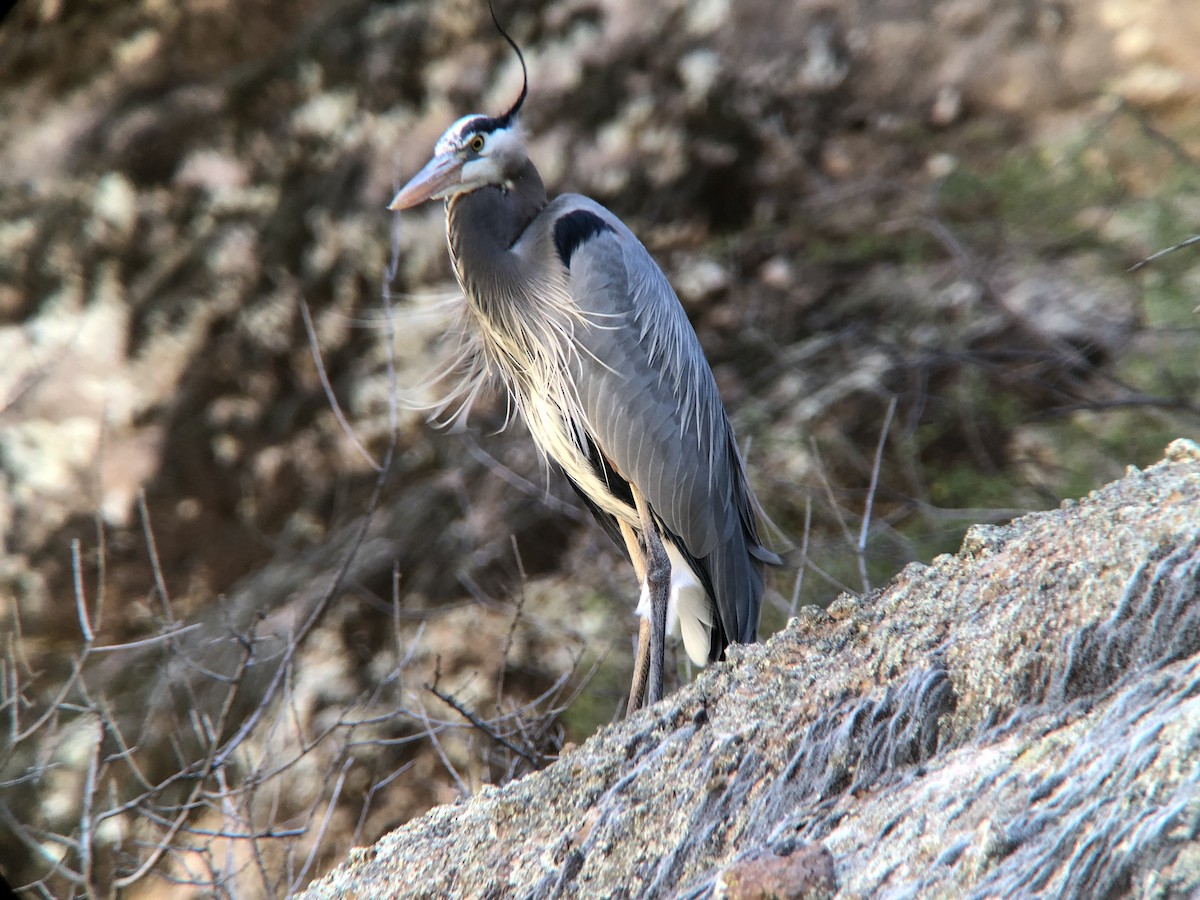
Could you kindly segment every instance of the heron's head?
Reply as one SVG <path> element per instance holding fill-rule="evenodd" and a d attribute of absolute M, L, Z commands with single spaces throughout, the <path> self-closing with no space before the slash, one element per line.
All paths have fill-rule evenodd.
<path fill-rule="evenodd" d="M 501 25 L 489 0 L 489 10 L 497 30 L 514 51 L 521 66 L 523 81 L 521 92 L 509 110 L 501 116 L 469 115 L 455 122 L 436 144 L 433 158 L 400 190 L 389 205 L 390 210 L 408 209 L 431 199 L 449 199 L 455 196 L 488 187 L 510 189 L 517 178 L 530 168 L 527 152 L 517 124 L 517 116 L 528 94 L 528 72 L 519 46 Z"/>
<path fill-rule="evenodd" d="M 397 194 L 389 205 L 392 210 L 406 209 L 431 199 L 444 199 L 486 187 L 509 188 L 528 163 L 528 155 L 514 114 L 515 108 L 500 118 L 470 114 L 452 125 L 436 144 L 434 156 Z"/>

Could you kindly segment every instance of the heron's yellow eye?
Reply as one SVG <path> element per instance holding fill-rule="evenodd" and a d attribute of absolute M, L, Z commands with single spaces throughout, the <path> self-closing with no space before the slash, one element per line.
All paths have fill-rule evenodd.
<path fill-rule="evenodd" d="M 479 153 L 484 149 L 485 144 L 485 140 L 483 136 L 477 134 L 470 139 L 468 147 L 474 152 Z"/>

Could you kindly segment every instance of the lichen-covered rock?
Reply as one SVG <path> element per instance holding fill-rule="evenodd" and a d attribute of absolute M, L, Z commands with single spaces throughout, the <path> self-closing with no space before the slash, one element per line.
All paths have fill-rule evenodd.
<path fill-rule="evenodd" d="M 1171 444 L 1164 461 L 1051 511 L 971 532 L 958 554 L 908 568 L 884 590 L 844 603 L 840 619 L 809 612 L 764 645 L 744 648 L 663 703 L 597 735 L 546 770 L 458 805 L 439 808 L 388 835 L 309 888 L 309 900 L 347 896 L 758 896 L 748 884 L 786 876 L 786 859 L 803 850 L 812 865 L 796 866 L 795 896 L 829 853 L 840 896 L 1007 897 L 1189 896 L 1200 889 L 1200 859 L 1194 850 L 1200 824 L 1200 776 L 1194 750 L 1200 738 L 1200 446 L 1183 440 Z"/>

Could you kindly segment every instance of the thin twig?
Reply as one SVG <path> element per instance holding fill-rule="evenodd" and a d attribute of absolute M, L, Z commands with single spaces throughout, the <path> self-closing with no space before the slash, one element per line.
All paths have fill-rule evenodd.
<path fill-rule="evenodd" d="M 812 516 L 812 501 L 811 496 L 806 496 L 805 505 L 805 515 L 801 546 L 799 550 L 800 559 L 797 568 L 797 573 L 792 595 L 790 615 L 795 617 L 798 611 L 799 603 L 805 572 L 808 566 L 808 552 L 811 534 Z"/>
<path fill-rule="evenodd" d="M 82 806 L 79 817 L 80 832 L 79 847 L 81 885 L 86 896 L 90 898 L 96 897 L 93 885 L 94 841 L 93 817 L 92 813 L 96 797 L 103 731 L 98 722 L 94 732 L 94 739 L 88 761 L 82 793 Z"/>
<path fill-rule="evenodd" d="M 1162 145 L 1180 164 L 1193 169 L 1200 168 L 1200 161 L 1193 157 L 1181 143 L 1164 132 L 1152 123 L 1142 110 L 1122 97 L 1117 99 L 1117 107 L 1114 113 L 1118 111 L 1128 116 L 1136 122 L 1140 129 L 1156 142 Z"/>
<path fill-rule="evenodd" d="M 526 591 L 527 577 L 515 534 L 511 534 L 510 540 L 519 575 L 519 589 L 517 595 L 516 607 L 508 629 L 499 667 L 495 700 L 496 710 L 499 714 L 504 695 L 505 677 L 507 672 L 509 655 L 513 647 L 516 630 L 521 619 L 526 600 Z"/>
<path fill-rule="evenodd" d="M 507 483 L 526 494 L 536 497 L 549 508 L 566 515 L 576 521 L 586 521 L 590 517 L 575 505 L 552 495 L 544 488 L 540 488 L 511 469 L 480 446 L 473 435 L 467 434 L 465 438 L 465 444 L 470 455 Z"/>
<path fill-rule="evenodd" d="M 329 406 L 344 434 L 358 453 L 374 471 L 380 472 L 380 465 L 364 446 L 343 412 L 334 391 L 324 364 L 316 332 L 307 303 L 304 299 L 300 298 L 299 307 L 309 343 L 310 353 Z"/>
<path fill-rule="evenodd" d="M 1196 235 L 1181 242 L 1156 252 L 1142 259 L 1127 269 L 1128 272 L 1134 272 L 1159 259 L 1169 254 L 1193 245 L 1200 243 L 1200 235 Z"/>
<path fill-rule="evenodd" d="M 64 861 L 54 859 L 43 845 L 44 842 L 60 843 L 75 850 L 73 843 L 58 835 L 41 833 L 41 839 L 13 815 L 6 803 L 0 801 L 0 820 L 18 840 L 22 844 L 30 851 L 32 858 L 52 863 L 54 874 L 74 884 L 78 884 L 81 879 L 80 873 L 70 868 Z"/>
<path fill-rule="evenodd" d="M 427 684 L 426 689 L 457 711 L 465 718 L 478 730 L 491 739 L 523 758 L 534 766 L 539 765 L 539 760 L 527 751 L 515 745 L 509 741 L 490 723 L 485 721 L 467 709 L 454 697 L 445 693 L 432 684 Z"/>
<path fill-rule="evenodd" d="M 84 641 L 84 652 L 94 641 L 94 635 L 88 617 L 86 605 L 86 598 L 83 584 L 82 569 L 79 539 L 75 538 L 71 542 L 71 550 L 74 596 L 76 605 L 77 616 Z"/>
<path fill-rule="evenodd" d="M 146 546 L 150 559 L 155 585 L 163 605 L 164 615 L 164 621 L 169 625 L 174 625 L 174 620 L 170 602 L 170 596 L 166 586 L 165 579 L 158 552 L 149 513 L 144 489 L 139 489 L 137 493 L 137 504 Z"/>
<path fill-rule="evenodd" d="M 433 728 L 426 710 L 422 706 L 419 712 L 419 716 L 425 728 L 425 734 L 438 756 L 444 768 L 457 784 L 464 798 L 469 798 L 473 793 L 453 765 L 437 737 L 438 729 Z"/>
<path fill-rule="evenodd" d="M 349 842 L 351 846 L 360 846 L 363 841 L 363 836 L 372 803 L 377 793 L 390 784 L 398 777 L 406 772 L 416 764 L 417 759 L 411 759 L 382 779 L 373 778 L 371 784 L 364 793 L 363 800 L 352 836 Z"/>
<path fill-rule="evenodd" d="M 392 571 L 392 624 L 397 664 L 395 672 L 395 695 L 398 699 L 402 696 L 403 688 L 401 677 L 408 656 L 404 651 L 401 627 L 403 609 L 400 590 L 401 574 L 398 561 L 394 561 Z M 419 631 L 423 630 L 424 622 L 417 627 Z M 413 652 L 411 646 L 409 652 Z"/>
<path fill-rule="evenodd" d="M 93 654 L 141 649 L 165 641 L 170 641 L 180 636 L 194 631 L 203 627 L 199 622 L 194 624 L 164 630 L 150 637 L 122 643 L 93 646 L 89 650 Z"/>
<path fill-rule="evenodd" d="M 107 551 L 106 530 L 103 518 L 98 509 L 93 517 L 95 525 L 97 542 L 96 551 L 96 573 L 95 598 L 93 606 L 94 629 L 99 630 L 102 626 L 107 575 Z"/>
<path fill-rule="evenodd" d="M 249 841 L 272 840 L 303 836 L 306 832 L 304 828 L 281 829 L 272 828 L 240 831 L 231 831 L 227 829 L 215 829 L 186 826 L 180 829 L 180 833 L 201 837 L 208 837 L 229 840 L 245 840 Z M 143 814 L 147 820 L 166 827 L 171 820 L 151 810 L 147 810 Z M 229 796 L 236 795 L 236 789 L 229 789 Z"/>
<path fill-rule="evenodd" d="M 878 483 L 884 449 L 892 420 L 897 406 L 897 399 L 893 396 L 890 401 L 878 441 L 869 484 L 857 547 L 857 556 L 859 569 L 865 592 L 871 591 L 866 562 L 866 552 L 867 538 L 872 515 L 873 503 Z"/>
<path fill-rule="evenodd" d="M 353 762 L 353 758 L 348 758 L 344 762 L 326 807 L 325 813 L 304 864 L 291 885 L 289 895 L 297 893 L 305 878 L 315 861 L 317 853 L 321 849 L 322 843 L 343 788 L 346 777 Z"/>
<path fill-rule="evenodd" d="M 826 495 L 833 513 L 845 540 L 852 547 L 857 547 L 857 541 L 850 528 L 844 516 L 843 511 L 835 496 L 832 485 L 825 470 L 820 451 L 815 438 L 811 438 L 810 443 L 813 450 L 816 471 Z"/>

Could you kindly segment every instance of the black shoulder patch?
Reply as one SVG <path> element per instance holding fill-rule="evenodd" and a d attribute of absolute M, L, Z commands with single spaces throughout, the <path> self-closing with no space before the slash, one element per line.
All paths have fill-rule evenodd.
<path fill-rule="evenodd" d="M 564 265 L 569 268 L 572 257 L 580 245 L 595 235 L 607 231 L 615 233 L 611 226 L 593 212 L 586 210 L 577 210 L 564 214 L 554 224 L 554 241 L 557 252 Z"/>

